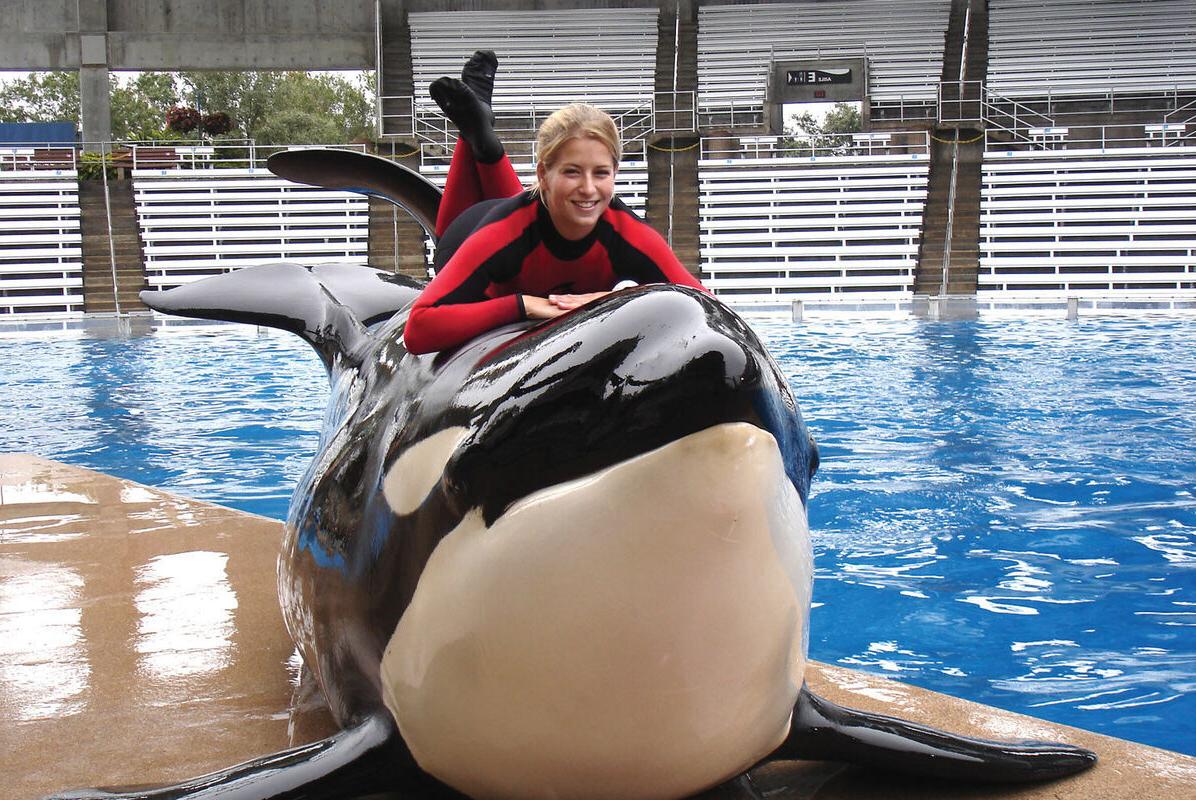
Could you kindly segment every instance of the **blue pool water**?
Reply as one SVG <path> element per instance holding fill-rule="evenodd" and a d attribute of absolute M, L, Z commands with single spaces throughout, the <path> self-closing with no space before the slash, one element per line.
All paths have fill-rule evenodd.
<path fill-rule="evenodd" d="M 817 572 L 810 648 L 814 658 L 879 673 L 992 705 L 1196 755 L 1196 318 L 936 322 L 916 319 L 812 320 L 797 326 L 779 318 L 752 318 L 787 374 L 823 454 L 810 499 Z M 124 340 L 60 332 L 0 337 L 0 451 L 29 451 L 260 514 L 283 518 L 291 488 L 315 449 L 327 389 L 322 367 L 304 344 L 286 334 L 230 326 L 217 329 L 175 329 Z"/>

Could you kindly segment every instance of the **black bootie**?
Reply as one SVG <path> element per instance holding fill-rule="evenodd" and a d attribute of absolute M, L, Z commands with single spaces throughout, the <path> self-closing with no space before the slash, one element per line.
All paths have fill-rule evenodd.
<path fill-rule="evenodd" d="M 490 107 L 493 105 L 492 100 L 495 77 L 497 70 L 498 62 L 494 51 L 484 50 L 475 51 L 462 68 L 461 79 L 474 93 L 481 102 Z"/>
<path fill-rule="evenodd" d="M 476 158 L 483 163 L 495 163 L 504 155 L 505 151 L 494 130 L 493 115 L 489 105 L 485 103 L 462 81 L 445 76 L 433 81 L 429 87 L 430 95 L 445 114 L 457 127 L 461 136 L 470 146 Z"/>

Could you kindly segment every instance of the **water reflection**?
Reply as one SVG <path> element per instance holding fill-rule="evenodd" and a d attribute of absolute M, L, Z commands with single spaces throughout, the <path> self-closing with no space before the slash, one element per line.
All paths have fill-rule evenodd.
<path fill-rule="evenodd" d="M 135 582 L 137 586 L 134 602 L 138 612 L 136 652 L 140 655 L 139 670 L 165 681 L 215 671 L 227 666 L 232 658 L 233 612 L 237 606 L 237 597 L 229 584 L 226 568 L 228 556 L 222 553 L 195 551 L 156 557 L 136 570 Z"/>
<path fill-rule="evenodd" d="M 16 557 L 2 557 L 0 561 L 0 688 L 0 718 L 21 721 L 67 716 L 84 708 L 91 669 L 82 646 L 81 611 L 78 600 L 84 581 L 77 572 L 62 566 L 29 562 Z"/>

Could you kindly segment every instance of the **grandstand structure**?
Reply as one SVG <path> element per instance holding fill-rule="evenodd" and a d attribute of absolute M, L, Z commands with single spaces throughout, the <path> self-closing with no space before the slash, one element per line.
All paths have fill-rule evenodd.
<path fill-rule="evenodd" d="M 135 201 L 144 249 L 146 284 L 153 289 L 167 289 L 211 275 L 267 262 L 284 260 L 309 266 L 333 261 L 365 265 L 368 260 L 369 215 L 366 197 L 357 194 L 300 185 L 278 178 L 262 167 L 202 168 L 133 170 Z"/>
<path fill-rule="evenodd" d="M 70 169 L 58 168 L 40 171 L 8 169 L 0 174 L 0 314 L 78 314 L 83 312 L 83 268 L 78 175 L 72 164 Z"/>
<path fill-rule="evenodd" d="M 850 0 L 807 2 L 768 3 L 753 5 L 707 5 L 698 10 L 698 105 L 700 117 L 708 127 L 751 119 L 754 113 L 762 125 L 770 94 L 771 63 L 779 60 L 865 58 L 868 64 L 868 103 L 872 115 L 911 119 L 933 117 L 937 98 L 935 88 L 942 72 L 945 36 L 950 16 L 951 0 L 854 2 Z"/>
<path fill-rule="evenodd" d="M 1196 305 L 1196 225 L 1187 217 L 1196 193 L 1196 2 L 1189 0 L 793 0 L 782 2 L 643 0 L 578 0 L 544 9 L 531 0 L 512 0 L 493 10 L 451 0 L 380 0 L 375 24 L 379 127 L 377 148 L 443 184 L 453 145 L 453 129 L 425 92 L 432 78 L 455 73 L 474 49 L 494 49 L 501 57 L 494 106 L 500 135 L 523 181 L 534 176 L 534 131 L 544 117 L 565 102 L 584 99 L 612 112 L 627 143 L 616 191 L 665 235 L 686 264 L 727 303 L 747 307 L 783 307 L 796 300 L 823 306 L 921 308 L 919 298 L 955 296 L 980 307 L 1066 303 Z M 94 204 L 95 179 L 74 169 L 74 155 L 34 162 L 31 148 L 0 148 L 0 315 L 43 314 L 70 316 L 109 308 L 87 293 L 119 294 L 115 285 L 169 286 L 265 260 L 343 261 L 426 274 L 434 245 L 414 222 L 355 195 L 297 186 L 270 176 L 252 153 L 244 164 L 201 143 L 143 148 L 126 169 L 127 197 L 105 184 L 104 204 Z M 778 127 L 778 65 L 843 60 L 864 64 L 860 131 L 839 136 L 791 136 Z M 104 234 L 133 243 L 107 248 L 88 240 Z M 134 277 L 117 276 L 121 257 L 138 262 Z M 122 308 L 137 307 L 131 289 Z"/>

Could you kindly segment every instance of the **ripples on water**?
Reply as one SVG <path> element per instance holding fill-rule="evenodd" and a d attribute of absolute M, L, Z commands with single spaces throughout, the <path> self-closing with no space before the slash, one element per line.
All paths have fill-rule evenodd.
<path fill-rule="evenodd" d="M 1191 319 L 940 322 L 900 319 L 868 322 L 816 321 L 801 326 L 763 318 L 753 322 L 782 365 L 820 446 L 823 460 L 810 499 L 817 568 L 811 651 L 818 658 L 877 671 L 952 694 L 1160 746 L 1196 754 L 1196 403 L 1196 322 Z"/>
<path fill-rule="evenodd" d="M 177 492 L 272 517 L 284 518 L 291 491 L 314 453 L 328 391 L 328 381 L 316 355 L 295 336 L 241 326 L 159 331 L 150 336 L 99 339 L 66 332 L 50 336 L 0 338 L 0 363 L 5 364 L 0 413 L 0 450 L 33 452 Z"/>
<path fill-rule="evenodd" d="M 780 362 L 820 446 L 823 459 L 810 500 L 817 570 L 811 638 L 811 656 L 1046 718 L 1196 755 L 1196 319 L 1049 321 L 809 320 L 798 327 L 778 318 L 751 319 Z M 286 334 L 228 326 L 217 330 L 174 330 L 131 339 L 98 339 L 63 333 L 0 339 L 0 450 L 29 451 L 281 519 L 291 490 L 314 451 L 327 392 L 324 370 L 305 344 Z"/>

